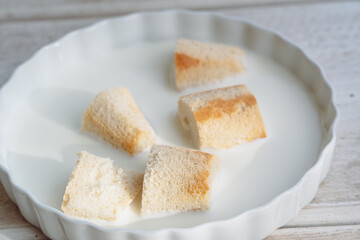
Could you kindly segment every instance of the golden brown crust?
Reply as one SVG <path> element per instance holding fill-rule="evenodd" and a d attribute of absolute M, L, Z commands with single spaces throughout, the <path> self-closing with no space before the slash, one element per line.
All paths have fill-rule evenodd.
<path fill-rule="evenodd" d="M 195 151 L 196 154 L 199 154 L 204 156 L 208 159 L 212 159 L 214 155 L 212 155 L 212 154 L 200 151 Z"/>
<path fill-rule="evenodd" d="M 142 196 L 142 214 L 171 211 L 177 212 L 193 210 L 202 210 L 209 209 L 210 205 L 211 178 L 213 178 L 214 174 L 217 170 L 218 158 L 211 154 L 198 151 L 191 149 L 160 145 L 156 145 L 151 148 L 148 162 L 144 177 L 144 182 Z"/>
<path fill-rule="evenodd" d="M 216 99 L 209 101 L 209 103 L 205 106 L 204 106 L 199 110 L 194 113 L 195 119 L 199 122 L 203 122 L 209 120 L 207 119 L 216 118 L 221 118 L 223 115 L 223 113 L 231 114 L 237 110 L 236 106 L 242 103 L 246 104 L 246 106 L 252 106 L 257 104 L 257 102 L 254 96 L 250 94 L 251 95 L 247 95 L 239 96 L 236 98 L 225 100 L 218 98 L 220 99 Z"/>
<path fill-rule="evenodd" d="M 191 181 L 188 185 L 187 191 L 189 193 L 197 198 L 203 198 L 207 196 L 210 188 L 209 177 L 210 179 L 210 168 L 205 168 L 201 171 L 200 171 L 194 176 L 193 181 Z M 206 158 L 204 159 L 199 158 L 199 161 L 201 161 L 205 163 L 205 165 L 209 166 L 212 164 L 213 156 L 212 154 L 207 153 L 199 151 L 197 151 L 194 153 L 202 155 Z"/>
<path fill-rule="evenodd" d="M 209 178 L 210 174 L 209 170 L 207 170 L 200 172 L 194 176 L 193 182 L 189 183 L 187 190 L 191 195 L 195 195 L 199 197 L 200 198 L 207 195 L 210 188 L 209 185 Z"/>
<path fill-rule="evenodd" d="M 180 39 L 176 44 L 174 57 L 175 65 L 176 85 L 177 89 L 181 90 L 187 87 L 200 85 L 218 81 L 230 76 L 243 72 L 244 69 L 242 61 L 243 52 L 239 48 L 231 46 L 220 44 L 201 42 L 185 39 Z"/>
<path fill-rule="evenodd" d="M 188 55 L 180 53 L 175 53 L 175 63 L 176 67 L 180 70 L 185 70 L 191 67 L 195 67 L 195 66 L 199 65 L 200 61 L 201 60 L 192 57 Z"/>
<path fill-rule="evenodd" d="M 142 132 L 138 131 L 135 137 L 133 137 L 125 136 L 125 134 L 120 132 L 116 132 L 112 130 L 104 124 L 101 120 L 94 118 L 89 110 L 87 110 L 84 114 L 84 120 L 86 123 L 85 125 L 89 127 L 85 127 L 87 131 L 93 132 L 99 136 L 105 141 L 109 142 L 110 143 L 116 148 L 120 149 L 121 148 L 128 152 L 132 155 L 135 154 L 135 147 L 137 144 L 139 137 L 138 137 L 141 133 Z"/>
<path fill-rule="evenodd" d="M 245 85 L 236 85 L 229 87 L 209 90 L 184 96 L 179 99 L 178 108 L 179 115 L 183 125 L 186 129 L 190 130 L 194 142 L 198 148 L 204 147 L 223 148 L 227 148 L 232 147 L 238 144 L 242 141 L 250 142 L 258 138 L 262 138 L 266 137 L 266 132 L 262 117 L 259 110 L 256 98 L 247 88 Z"/>

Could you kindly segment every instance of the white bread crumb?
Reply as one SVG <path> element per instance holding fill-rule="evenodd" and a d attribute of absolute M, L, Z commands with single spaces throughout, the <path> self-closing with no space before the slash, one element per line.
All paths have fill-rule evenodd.
<path fill-rule="evenodd" d="M 83 150 L 78 154 L 79 158 L 73 171 L 65 191 L 61 208 L 64 213 L 70 216 L 89 219 L 100 219 L 112 221 L 117 219 L 122 210 L 125 210 L 141 190 L 143 178 L 143 174 L 132 170 L 124 170 L 113 165 L 112 159 L 98 157 Z"/>

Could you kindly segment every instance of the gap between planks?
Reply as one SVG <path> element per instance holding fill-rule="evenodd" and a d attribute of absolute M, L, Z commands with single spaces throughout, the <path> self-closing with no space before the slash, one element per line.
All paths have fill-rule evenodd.
<path fill-rule="evenodd" d="M 297 216 L 283 227 L 286 228 L 294 228 L 305 227 L 328 226 L 345 225 L 349 225 L 360 224 L 360 204 L 348 205 L 339 205 L 327 206 L 325 207 L 314 204 L 311 207 L 311 203 L 301 210 Z"/>

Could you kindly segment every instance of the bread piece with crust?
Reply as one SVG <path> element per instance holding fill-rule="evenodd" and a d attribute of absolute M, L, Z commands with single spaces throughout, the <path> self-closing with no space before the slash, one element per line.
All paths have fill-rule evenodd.
<path fill-rule="evenodd" d="M 89 132 L 94 133 L 117 148 L 121 148 L 131 154 L 140 152 L 149 146 L 155 143 L 155 135 L 153 130 L 150 125 L 144 117 L 128 90 L 122 87 L 117 87 L 100 92 L 95 99 L 90 105 L 84 114 L 82 121 L 82 128 Z"/>
<path fill-rule="evenodd" d="M 64 213 L 70 216 L 91 219 L 116 220 L 121 212 L 127 208 L 141 190 L 143 178 L 143 173 L 138 172 L 131 170 L 124 170 L 113 165 L 112 160 L 96 156 L 82 150 L 78 155 L 79 157 L 66 188 L 61 208 Z"/>
<path fill-rule="evenodd" d="M 178 114 L 185 129 L 190 130 L 194 142 L 198 148 L 204 147 L 221 148 L 229 148 L 237 144 L 241 141 L 251 141 L 258 138 L 262 138 L 266 137 L 266 133 L 264 123 L 258 107 L 257 101 L 254 95 L 249 91 L 245 85 L 237 85 L 229 87 L 216 89 L 192 94 L 181 97 L 178 102 Z"/>
<path fill-rule="evenodd" d="M 221 44 L 201 42 L 187 39 L 179 39 L 176 44 L 174 57 L 175 67 L 176 86 L 178 90 L 181 90 L 188 87 L 202 85 L 224 79 L 226 77 L 231 76 L 243 72 L 244 68 L 242 60 L 244 53 L 240 48 Z"/>
<path fill-rule="evenodd" d="M 173 213 L 194 210 L 207 210 L 210 206 L 210 200 L 211 180 L 218 169 L 218 158 L 211 154 L 195 150 L 184 148 L 159 145 L 155 145 L 151 148 L 149 158 L 145 172 L 143 185 L 141 214 L 162 213 L 169 212 Z"/>

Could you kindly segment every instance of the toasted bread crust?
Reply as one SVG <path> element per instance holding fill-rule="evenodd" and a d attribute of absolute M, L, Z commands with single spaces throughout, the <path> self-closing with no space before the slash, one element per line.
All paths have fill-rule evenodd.
<path fill-rule="evenodd" d="M 179 212 L 193 210 L 205 210 L 210 208 L 210 191 L 211 187 L 210 181 L 216 170 L 218 159 L 214 155 L 190 149 L 158 145 L 154 145 L 151 149 L 147 167 L 145 171 L 142 198 L 142 214 L 169 212 Z"/>
<path fill-rule="evenodd" d="M 189 68 L 198 66 L 200 62 L 200 60 L 192 57 L 188 55 L 180 53 L 175 53 L 175 64 L 179 71 L 184 70 L 185 70 Z"/>
<path fill-rule="evenodd" d="M 206 195 L 210 189 L 209 182 L 210 171 L 208 169 L 198 173 L 194 178 L 194 181 L 188 184 L 188 186 L 187 191 L 192 195 L 196 195 L 201 197 Z"/>
<path fill-rule="evenodd" d="M 194 113 L 195 119 L 199 122 L 204 122 L 212 118 L 219 118 L 223 117 L 223 114 L 231 114 L 237 111 L 237 106 L 244 103 L 247 106 L 252 106 L 257 104 L 257 102 L 254 96 L 249 94 L 250 95 L 239 96 L 235 98 L 227 100 L 224 100 L 220 98 L 209 101 L 209 103 Z"/>
<path fill-rule="evenodd" d="M 192 86 L 195 86 L 209 83 L 221 80 L 226 77 L 243 72 L 244 68 L 241 59 L 243 53 L 239 48 L 220 44 L 208 43 L 201 42 L 185 39 L 180 39 L 177 43 L 174 56 L 175 67 L 176 85 L 179 90 Z"/>
<path fill-rule="evenodd" d="M 134 135 L 132 130 L 128 133 L 120 132 L 116 132 L 112 130 L 108 127 L 100 120 L 93 116 L 90 110 L 87 110 L 84 114 L 83 123 L 83 129 L 87 131 L 92 132 L 101 137 L 104 141 L 108 142 L 116 148 L 120 149 L 121 148 L 131 154 L 135 154 L 135 148 L 139 139 L 140 133 Z"/>
<path fill-rule="evenodd" d="M 256 98 L 248 90 L 245 85 L 238 85 L 229 87 L 211 90 L 187 95 L 180 98 L 178 105 L 178 111 L 181 121 L 186 129 L 190 130 L 195 144 L 199 148 L 203 147 L 224 148 L 228 148 L 236 145 L 241 141 L 252 141 L 258 138 L 262 138 L 266 137 L 266 132 L 262 117 L 259 110 Z"/>

